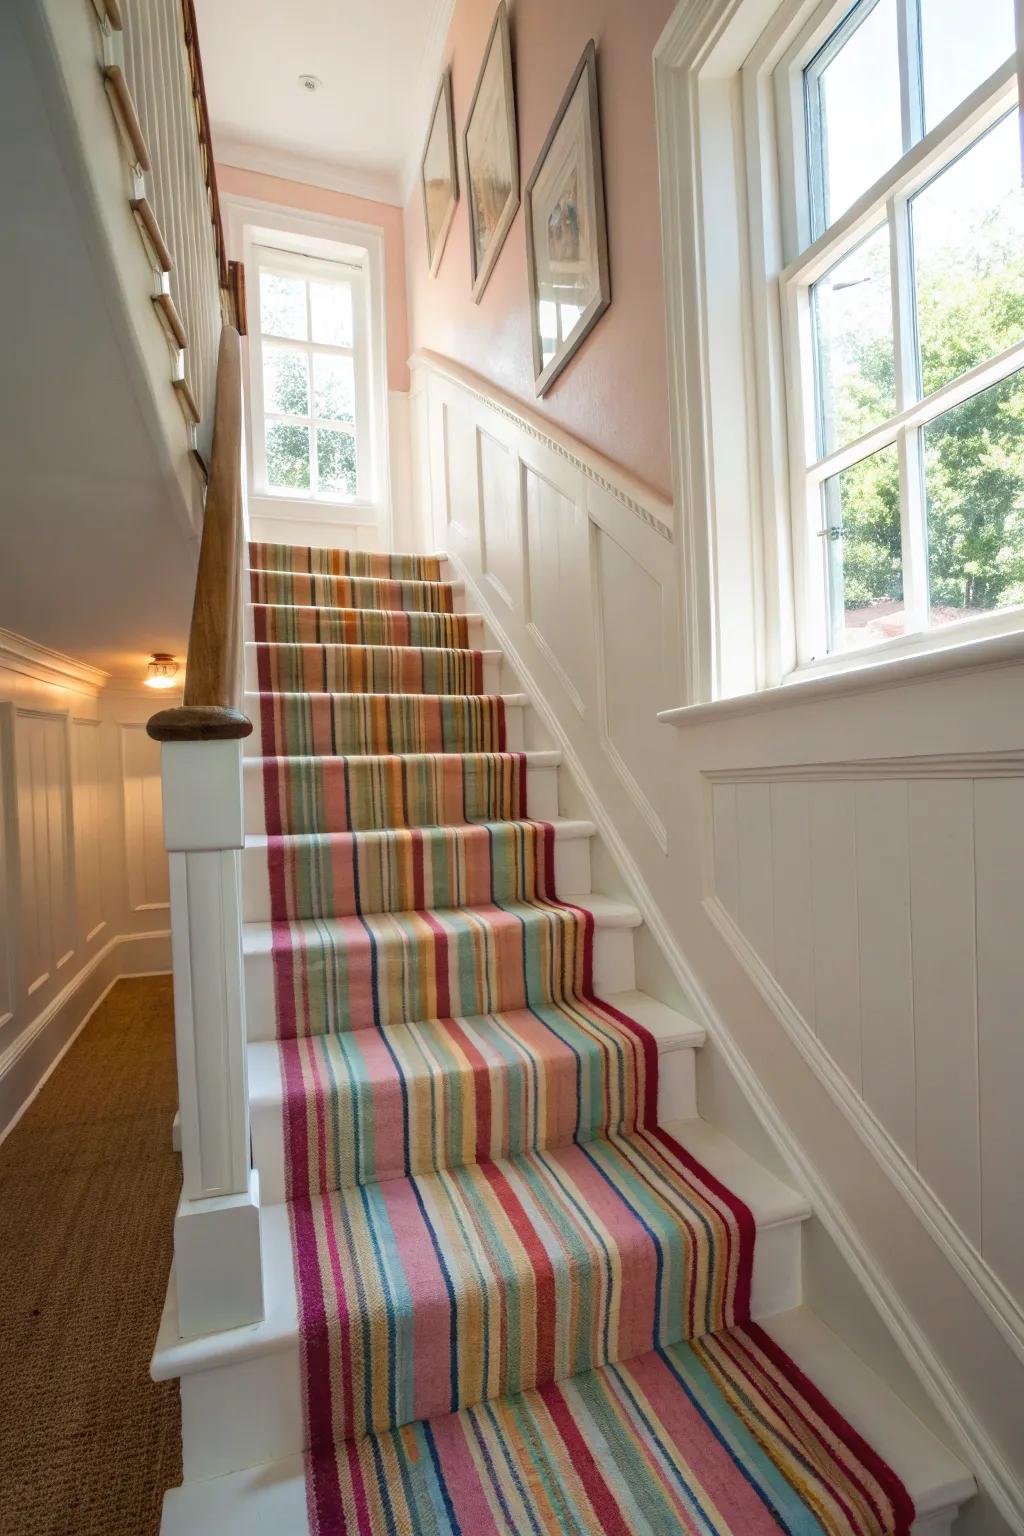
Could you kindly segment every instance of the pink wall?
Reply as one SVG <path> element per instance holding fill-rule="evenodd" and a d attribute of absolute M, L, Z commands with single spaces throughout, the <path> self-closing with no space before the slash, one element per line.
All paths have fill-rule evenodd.
<path fill-rule="evenodd" d="M 510 5 L 522 183 L 526 183 L 584 43 L 593 35 L 597 43 L 612 293 L 611 306 L 542 402 L 535 399 L 528 310 L 524 214 L 520 207 L 479 307 L 471 299 L 468 222 L 461 143 L 467 113 L 495 8 L 495 0 L 457 0 L 445 53 L 451 63 L 461 196 L 437 278 L 431 278 L 426 259 L 421 196 L 418 182 L 405 212 L 412 347 L 433 350 L 463 363 L 536 408 L 664 493 L 671 494 L 666 351 L 653 90 L 652 50 L 676 0 L 516 0 Z"/>
<path fill-rule="evenodd" d="M 395 206 L 223 164 L 217 164 L 218 185 L 222 193 L 274 203 L 302 212 L 336 217 L 376 226 L 383 230 L 385 267 L 388 383 L 390 390 L 409 390 L 409 345 L 402 209 Z"/>

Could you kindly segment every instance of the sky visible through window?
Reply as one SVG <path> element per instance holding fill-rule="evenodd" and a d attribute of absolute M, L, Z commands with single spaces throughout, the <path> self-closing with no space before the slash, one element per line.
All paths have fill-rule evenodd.
<path fill-rule="evenodd" d="M 829 222 L 834 222 L 857 198 L 902 156 L 902 145 L 898 63 L 897 0 L 880 0 L 821 76 L 826 123 L 826 162 Z M 926 128 L 932 128 L 999 67 L 1014 50 L 1013 0 L 984 0 L 980 5 L 966 0 L 921 0 L 922 54 Z"/>

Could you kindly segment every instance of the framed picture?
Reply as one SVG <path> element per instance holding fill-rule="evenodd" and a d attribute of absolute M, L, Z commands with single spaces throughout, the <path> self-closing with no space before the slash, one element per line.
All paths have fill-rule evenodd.
<path fill-rule="evenodd" d="M 458 200 L 458 187 L 450 71 L 444 71 L 435 100 L 421 166 L 428 262 L 432 276 L 436 275 Z"/>
<path fill-rule="evenodd" d="M 597 82 L 596 45 L 589 40 L 560 105 L 525 191 L 527 249 L 536 393 L 544 396 L 611 302 Z"/>
<path fill-rule="evenodd" d="M 519 172 L 509 22 L 506 0 L 501 0 L 495 15 L 467 119 L 464 135 L 464 157 L 469 205 L 469 223 L 473 300 L 479 302 L 520 202 Z"/>

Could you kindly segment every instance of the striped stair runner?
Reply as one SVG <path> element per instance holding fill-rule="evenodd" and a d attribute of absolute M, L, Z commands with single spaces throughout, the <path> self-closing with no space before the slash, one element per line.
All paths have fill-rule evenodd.
<path fill-rule="evenodd" d="M 755 1226 L 747 1208 L 656 1125 L 658 1050 L 645 1028 L 593 993 L 591 914 L 556 896 L 553 827 L 526 818 L 526 758 L 507 750 L 503 700 L 482 693 L 482 664 L 437 558 L 250 545 L 277 1025 L 285 1091 L 286 1181 L 299 1303 L 308 1444 L 308 1517 L 315 1536 L 398 1533 L 800 1533 L 908 1534 L 914 1509 L 896 1477 L 749 1317 Z"/>

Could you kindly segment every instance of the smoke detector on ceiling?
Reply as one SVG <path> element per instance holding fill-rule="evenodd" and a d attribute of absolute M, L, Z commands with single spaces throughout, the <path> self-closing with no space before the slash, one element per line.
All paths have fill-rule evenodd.
<path fill-rule="evenodd" d="M 322 85 L 320 78 L 312 74 L 303 74 L 298 77 L 298 82 L 303 90 L 313 93 L 320 89 Z"/>

